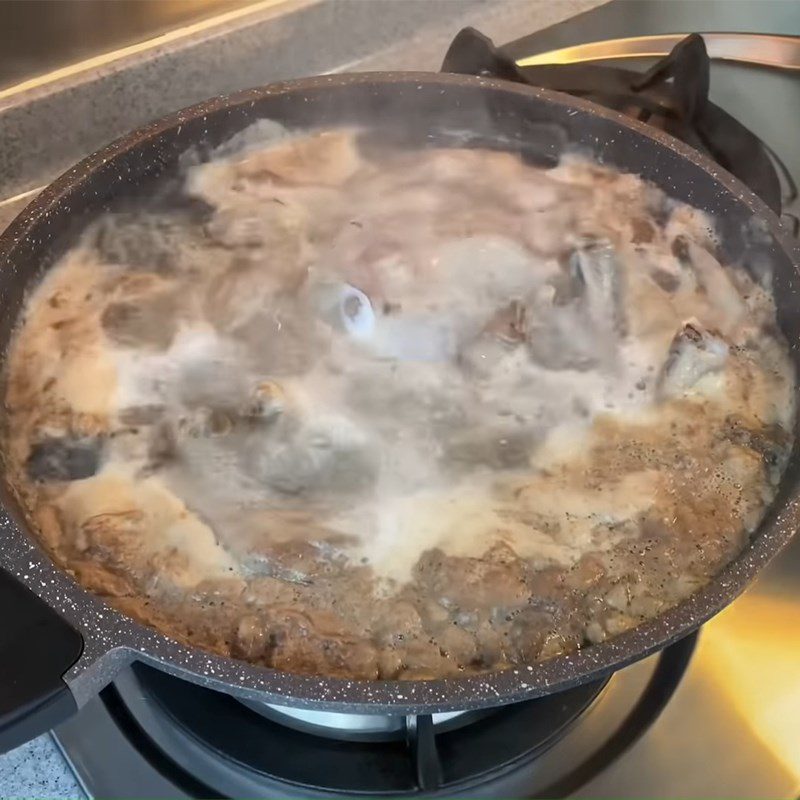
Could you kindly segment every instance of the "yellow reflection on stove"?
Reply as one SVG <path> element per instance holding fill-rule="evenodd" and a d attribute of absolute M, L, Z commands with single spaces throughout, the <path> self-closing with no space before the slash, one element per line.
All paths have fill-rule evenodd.
<path fill-rule="evenodd" d="M 716 686 L 759 739 L 796 779 L 800 782 L 800 605 L 779 598 L 747 593 L 705 627 L 701 636 L 702 661 Z"/>

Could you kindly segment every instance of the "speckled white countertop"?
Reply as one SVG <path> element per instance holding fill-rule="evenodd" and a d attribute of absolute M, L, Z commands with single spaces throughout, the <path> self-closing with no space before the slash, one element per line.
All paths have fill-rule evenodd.
<path fill-rule="evenodd" d="M 21 798 L 35 798 L 83 800 L 86 796 L 50 734 L 46 734 L 0 757 L 0 796 L 5 800 Z"/>
<path fill-rule="evenodd" d="M 13 107 L 0 110 L 0 142 L 7 155 L 11 149 L 19 156 L 9 174 L 0 168 L 0 231 L 32 198 L 32 192 L 15 199 L 14 193 L 49 181 L 64 167 L 60 161 L 74 161 L 97 147 L 97 134 L 105 141 L 152 118 L 154 109 L 160 109 L 165 93 L 180 99 L 168 102 L 170 110 L 214 93 L 214 89 L 200 91 L 191 79 L 203 74 L 202 86 L 208 85 L 203 47 L 177 43 L 173 52 L 157 51 L 150 65 L 140 60 L 115 72 L 117 81 L 127 73 L 138 89 L 122 87 L 126 102 L 116 103 L 108 87 L 108 71 L 98 71 L 97 76 L 82 76 L 80 87 L 69 84 L 48 89 L 50 100 L 79 91 L 86 93 L 96 124 L 78 141 L 70 143 L 76 153 L 66 151 L 43 169 L 21 170 L 21 142 L 31 144 L 29 127 L 37 131 L 52 125 L 46 108 L 36 109 L 41 93 L 32 93 L 30 104 L 17 97 Z M 372 32 L 379 47 L 367 53 L 361 45 L 356 56 L 337 67 L 317 62 L 327 45 L 318 41 L 319 48 L 291 48 L 298 63 L 282 64 L 278 74 L 238 73 L 235 79 L 240 87 L 321 71 L 397 69 L 437 70 L 449 42 L 462 26 L 476 26 L 500 44 L 543 28 L 600 4 L 601 0 L 452 0 L 447 4 L 453 12 L 443 15 L 441 1 L 433 25 L 416 28 L 410 38 L 400 21 L 402 6 L 396 1 L 382 0 L 381 15 L 374 15 L 378 29 Z M 52 737 L 48 733 L 0 757 L 0 800 L 23 798 L 73 798 L 83 800 L 86 796 Z M 254 37 L 252 30 L 231 30 L 214 38 L 216 67 L 223 72 L 224 63 L 238 64 L 242 48 L 238 35 L 246 41 Z M 129 93 L 137 95 L 138 116 L 131 117 Z M 314 52 L 316 60 L 310 69 L 302 55 Z M 30 161 L 40 166 L 42 153 L 32 151 Z M 387 26 L 403 33 L 392 42 Z M 176 85 L 175 75 L 186 76 L 186 86 Z M 164 85 L 162 72 L 169 67 L 170 83 Z M 401 0 L 414 5 L 418 15 L 421 0 Z M 330 25 L 324 27 L 326 41 L 331 42 Z M 263 52 L 263 31 L 259 30 L 258 43 Z M 159 75 L 145 80 L 142 71 Z M 293 37 L 304 37 L 303 31 L 293 30 Z M 181 61 L 177 72 L 169 61 Z M 84 114 L 83 105 L 79 104 L 75 114 Z"/>

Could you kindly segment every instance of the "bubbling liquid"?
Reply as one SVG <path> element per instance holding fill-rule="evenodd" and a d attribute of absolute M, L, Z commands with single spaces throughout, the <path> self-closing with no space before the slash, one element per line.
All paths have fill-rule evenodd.
<path fill-rule="evenodd" d="M 688 597 L 742 550 L 774 494 L 792 444 L 794 376 L 768 287 L 754 281 L 742 266 L 718 263 L 710 219 L 638 178 L 568 156 L 555 169 L 539 170 L 509 153 L 469 149 L 361 150 L 358 131 L 336 130 L 297 136 L 262 125 L 186 171 L 183 189 L 196 208 L 112 212 L 92 225 L 33 292 L 9 355 L 6 396 L 9 458 L 17 489 L 46 548 L 61 566 L 116 607 L 184 642 L 291 672 L 363 678 L 430 678 L 534 662 L 614 636 Z"/>

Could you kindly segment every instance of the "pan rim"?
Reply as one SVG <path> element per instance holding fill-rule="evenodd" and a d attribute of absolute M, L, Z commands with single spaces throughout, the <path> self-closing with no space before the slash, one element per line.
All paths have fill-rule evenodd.
<path fill-rule="evenodd" d="M 483 674 L 431 680 L 358 680 L 300 675 L 255 665 L 181 644 L 112 607 L 76 582 L 53 562 L 28 531 L 30 526 L 6 497 L 0 525 L 0 563 L 81 631 L 86 644 L 83 656 L 66 676 L 80 706 L 113 677 L 113 671 L 122 664 L 138 659 L 193 681 L 234 694 L 277 704 L 343 711 L 411 713 L 465 710 L 524 700 L 565 689 L 629 665 L 675 642 L 718 613 L 742 592 L 766 563 L 791 539 L 800 520 L 799 498 L 788 496 L 780 507 L 773 503 L 746 548 L 706 585 L 676 606 L 626 632 L 601 643 L 539 663 Z M 767 224 L 769 233 L 798 271 L 798 250 L 785 226 L 760 198 L 712 160 L 665 133 L 585 100 L 558 92 L 500 80 L 470 76 L 422 72 L 345 73 L 284 81 L 205 100 L 137 129 L 82 160 L 50 184 L 17 217 L 0 236 L 0 265 L 10 268 L 16 246 L 50 213 L 109 161 L 185 122 L 273 96 L 364 83 L 376 86 L 472 86 L 477 89 L 509 93 L 601 117 L 679 155 L 707 174 L 708 178 Z"/>

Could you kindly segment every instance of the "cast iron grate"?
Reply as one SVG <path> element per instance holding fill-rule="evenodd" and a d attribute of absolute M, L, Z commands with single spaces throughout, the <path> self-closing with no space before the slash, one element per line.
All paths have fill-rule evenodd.
<path fill-rule="evenodd" d="M 520 67 L 487 37 L 472 28 L 465 28 L 454 39 L 441 66 L 444 72 L 490 76 L 526 83 L 574 95 L 616 110 L 663 130 L 711 157 L 725 169 L 740 179 L 780 215 L 783 206 L 797 198 L 797 188 L 787 168 L 767 145 L 737 120 L 709 100 L 710 62 L 702 36 L 691 34 L 674 47 L 671 53 L 643 73 L 599 64 L 563 64 Z M 797 233 L 798 220 L 792 217 L 789 222 Z"/>
<path fill-rule="evenodd" d="M 103 699 L 121 731 L 151 766 L 189 797 L 236 797 L 258 785 L 267 797 L 467 797 L 568 797 L 611 763 L 645 732 L 670 700 L 689 663 L 696 641 L 696 632 L 664 650 L 639 699 L 616 729 L 610 730 L 589 756 L 565 765 L 558 780 L 545 787 L 537 776 L 538 758 L 558 742 L 591 706 L 607 682 L 607 678 L 543 697 L 498 708 L 461 727 L 442 730 L 433 725 L 430 714 L 406 718 L 405 737 L 351 740 L 305 732 L 269 719 L 225 693 L 205 688 L 144 665 L 133 665 L 137 686 L 134 700 L 113 685 L 104 691 Z M 156 708 L 169 736 L 153 738 L 137 716 L 136 708 L 145 699 L 147 707 Z M 228 775 L 221 785 L 206 785 L 194 758 L 231 765 L 215 773 Z M 170 751 L 170 742 L 188 735 L 196 746 L 196 754 L 192 759 Z M 249 776 L 247 784 L 238 783 L 242 770 Z"/>

